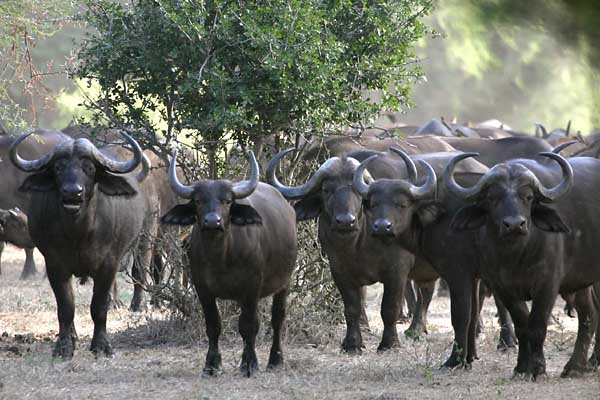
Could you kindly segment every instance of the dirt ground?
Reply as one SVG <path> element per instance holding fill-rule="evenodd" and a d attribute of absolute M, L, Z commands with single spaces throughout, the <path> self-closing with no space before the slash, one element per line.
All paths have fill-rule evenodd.
<path fill-rule="evenodd" d="M 237 369 L 241 354 L 241 339 L 233 334 L 222 339 L 223 373 L 215 378 L 202 378 L 200 373 L 205 357 L 206 343 L 204 334 L 194 335 L 178 332 L 175 324 L 159 311 L 133 314 L 124 309 L 110 311 L 108 328 L 116 354 L 112 359 L 95 359 L 88 350 L 93 327 L 89 314 L 91 285 L 75 285 L 77 301 L 76 325 L 80 340 L 73 361 L 56 361 L 50 357 L 58 325 L 55 314 L 55 300 L 43 273 L 26 282 L 18 280 L 23 259 L 21 251 L 9 247 L 3 257 L 3 268 L 0 282 L 0 399 L 308 399 L 456 399 L 460 398 L 479 399 L 600 399 L 600 374 L 596 372 L 578 379 L 561 379 L 559 375 L 572 350 L 576 329 L 576 320 L 568 318 L 562 311 L 562 300 L 557 303 L 554 314 L 557 320 L 550 328 L 545 348 L 549 376 L 542 384 L 510 380 L 516 360 L 516 352 L 498 353 L 496 349 L 498 327 L 492 302 L 488 300 L 484 309 L 484 331 L 478 343 L 479 358 L 470 370 L 440 371 L 439 366 L 449 353 L 452 339 L 448 298 L 435 298 L 431 306 L 428 337 L 416 342 L 401 335 L 401 346 L 384 354 L 377 354 L 376 350 L 382 327 L 378 313 L 381 291 L 377 286 L 369 290 L 369 312 L 371 332 L 365 334 L 366 348 L 361 356 L 349 356 L 339 352 L 343 326 L 337 328 L 338 341 L 324 345 L 285 343 L 285 368 L 274 372 L 265 372 L 269 343 L 261 342 L 257 349 L 262 371 L 255 378 L 242 378 Z M 120 277 L 121 297 L 126 303 L 131 297 L 130 286 Z M 402 333 L 408 326 L 403 324 L 397 327 Z M 38 253 L 39 265 L 43 267 L 43 260 Z"/>

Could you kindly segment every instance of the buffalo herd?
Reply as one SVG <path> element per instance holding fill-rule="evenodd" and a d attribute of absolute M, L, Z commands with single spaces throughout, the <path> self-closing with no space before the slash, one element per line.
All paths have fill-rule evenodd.
<path fill-rule="evenodd" d="M 152 264 L 160 263 L 156 239 L 170 226 L 193 226 L 188 242 L 190 276 L 204 314 L 209 345 L 203 375 L 214 375 L 222 369 L 219 342 L 221 320 L 216 298 L 235 300 L 240 305 L 239 332 L 244 342 L 240 371 L 250 377 L 258 371 L 255 343 L 259 328 L 258 303 L 262 297 L 273 296 L 271 321 L 273 338 L 267 369 L 283 364 L 281 336 L 290 281 L 297 257 L 297 222 L 318 219 L 318 239 L 329 261 L 332 277 L 343 301 L 346 330 L 341 346 L 344 352 L 358 354 L 364 347 L 360 329 L 366 319 L 364 304 L 365 286 L 382 282 L 381 316 L 384 327 L 378 351 L 390 350 L 399 343 L 397 324 L 405 298 L 411 300 L 412 322 L 406 333 L 414 337 L 427 333 L 427 313 L 435 283 L 440 277 L 448 284 L 454 333 L 453 350 L 442 366 L 449 368 L 470 368 L 478 353 L 476 344 L 481 306 L 486 293 L 494 296 L 501 324 L 499 348 L 519 346 L 515 376 L 538 380 L 546 375 L 544 343 L 553 306 L 560 294 L 577 313 L 579 324 L 574 350 L 561 376 L 578 376 L 598 366 L 600 358 L 600 255 L 596 261 L 595 245 L 600 242 L 600 188 L 599 142 L 595 135 L 571 135 L 570 126 L 549 132 L 538 123 L 535 138 L 492 121 L 472 127 L 432 120 L 421 126 L 400 126 L 387 129 L 349 130 L 343 135 L 300 143 L 293 149 L 273 152 L 272 158 L 258 161 L 250 150 L 250 177 L 236 182 L 224 179 L 181 182 L 176 151 L 167 165 L 125 132 L 111 131 L 111 144 L 102 146 L 85 132 L 69 129 L 61 131 L 39 130 L 14 138 L 0 134 L 0 256 L 4 241 L 25 249 L 24 279 L 36 273 L 32 252 L 36 246 L 44 256 L 47 276 L 56 299 L 60 332 L 52 355 L 65 359 L 73 357 L 76 340 L 72 276 L 94 279 L 90 311 L 95 326 L 90 350 L 97 355 L 113 355 L 106 327 L 111 289 L 123 261 L 135 253 L 132 269 L 135 285 L 131 308 L 134 312 L 144 307 L 143 284 Z M 279 166 L 293 158 L 302 165 L 300 183 L 290 187 L 277 177 Z M 260 163 L 266 163 L 265 183 L 260 181 Z M 596 346 L 588 360 L 594 334 Z"/>

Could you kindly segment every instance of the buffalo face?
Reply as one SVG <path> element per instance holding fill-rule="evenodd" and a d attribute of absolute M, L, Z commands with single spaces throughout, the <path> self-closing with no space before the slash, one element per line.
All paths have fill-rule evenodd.
<path fill-rule="evenodd" d="M 175 193 L 182 197 L 191 200 L 186 204 L 176 206 L 163 216 L 161 220 L 164 224 L 185 225 L 197 224 L 201 231 L 211 234 L 219 234 L 227 231 L 231 223 L 235 225 L 248 225 L 255 224 L 260 225 L 262 221 L 260 216 L 254 208 L 248 205 L 235 202 L 252 194 L 258 185 L 258 164 L 252 152 L 249 152 L 252 170 L 249 180 L 236 183 L 226 180 L 208 180 L 200 181 L 188 186 L 180 183 L 176 175 L 176 152 L 169 167 L 169 182 Z"/>
<path fill-rule="evenodd" d="M 134 156 L 132 160 L 126 161 L 117 161 L 100 152 L 88 139 L 67 139 L 55 147 L 52 152 L 37 160 L 23 160 L 18 154 L 18 146 L 29 134 L 17 138 L 11 147 L 10 154 L 11 160 L 16 167 L 26 172 L 34 172 L 22 184 L 20 191 L 47 192 L 54 192 L 64 213 L 69 216 L 84 215 L 97 186 L 102 193 L 113 196 L 131 196 L 137 193 L 125 178 L 113 174 L 123 174 L 133 171 L 141 162 L 143 155 L 140 147 L 134 139 L 124 133 L 123 134 L 133 149 Z"/>
<path fill-rule="evenodd" d="M 451 221 L 451 228 L 458 231 L 485 228 L 487 233 L 499 243 L 506 247 L 523 245 L 527 242 L 532 225 L 544 231 L 553 232 L 569 232 L 568 228 L 557 211 L 544 204 L 554 202 L 570 190 L 573 180 L 573 172 L 567 161 L 561 156 L 551 153 L 540 153 L 557 161 L 563 170 L 563 180 L 553 188 L 546 188 L 530 170 L 520 163 L 507 163 L 496 165 L 483 176 L 476 185 L 470 188 L 463 188 L 456 183 L 453 176 L 454 167 L 460 160 L 476 155 L 470 152 L 456 157 L 450 162 L 444 173 L 446 185 L 449 191 L 459 197 L 473 202 L 458 211 Z"/>
<path fill-rule="evenodd" d="M 9 210 L 4 210 L 0 209 L 0 240 L 7 241 L 22 247 L 34 247 L 28 231 L 28 221 L 27 216 L 18 208 L 16 207 Z"/>
<path fill-rule="evenodd" d="M 354 186 L 364 199 L 364 203 L 370 222 L 370 233 L 374 236 L 385 238 L 397 237 L 408 231 L 413 226 L 416 217 L 423 226 L 431 222 L 441 213 L 441 207 L 433 200 L 436 190 L 436 174 L 429 164 L 421 160 L 422 164 L 427 172 L 426 181 L 420 186 L 416 186 L 417 175 L 416 168 L 412 160 L 405 153 L 393 147 L 392 150 L 400 155 L 405 162 L 408 174 L 408 180 L 400 179 L 380 179 L 371 184 L 367 184 L 363 178 L 363 172 L 369 162 L 379 156 L 372 156 L 363 161 L 355 173 L 353 181 Z"/>
<path fill-rule="evenodd" d="M 266 176 L 269 183 L 280 191 L 284 197 L 290 200 L 301 200 L 294 206 L 296 213 L 297 221 L 313 219 L 320 216 L 327 224 L 331 231 L 342 234 L 358 233 L 360 229 L 362 214 L 362 199 L 353 187 L 352 182 L 353 176 L 359 164 L 353 157 L 332 157 L 322 164 L 307 182 L 299 186 L 289 187 L 280 183 L 275 175 L 275 171 L 280 159 L 294 149 L 289 149 L 279 153 L 268 163 Z M 372 180 L 367 172 L 368 180 Z"/>

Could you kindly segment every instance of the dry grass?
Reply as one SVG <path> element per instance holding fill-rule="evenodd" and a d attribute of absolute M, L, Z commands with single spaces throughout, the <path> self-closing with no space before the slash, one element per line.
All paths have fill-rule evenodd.
<path fill-rule="evenodd" d="M 77 306 L 76 324 L 80 340 L 74 359 L 68 362 L 54 361 L 50 355 L 57 328 L 54 299 L 48 284 L 40 277 L 28 282 L 18 281 L 22 261 L 20 252 L 11 248 L 7 253 L 0 282 L 0 399 L 230 399 L 325 399 L 423 399 L 452 398 L 487 399 L 493 398 L 534 399 L 596 399 L 600 398 L 600 375 L 595 373 L 579 379 L 562 379 L 558 377 L 571 352 L 577 323 L 564 315 L 558 303 L 555 312 L 560 322 L 551 326 L 546 348 L 549 378 L 541 384 L 509 380 L 516 360 L 516 353 L 501 354 L 495 351 L 497 328 L 490 300 L 484 310 L 485 329 L 479 344 L 480 359 L 471 371 L 446 371 L 437 369 L 449 351 L 452 337 L 447 299 L 435 298 L 431 308 L 430 333 L 425 340 L 415 342 L 402 338 L 400 347 L 384 354 L 376 354 L 381 328 L 378 309 L 381 293 L 379 287 L 369 291 L 369 314 L 372 332 L 365 334 L 366 348 L 362 356 L 352 357 L 339 353 L 338 344 L 344 329 L 340 325 L 333 334 L 339 340 L 321 344 L 294 341 L 285 347 L 286 366 L 277 372 L 261 372 L 256 378 L 245 379 L 238 374 L 237 367 L 241 354 L 241 338 L 229 333 L 222 341 L 224 373 L 216 378 L 207 379 L 199 377 L 206 349 L 205 335 L 157 310 L 134 315 L 125 310 L 110 311 L 109 330 L 117 356 L 112 359 L 96 359 L 87 351 L 93 327 L 88 312 L 91 286 L 76 286 Z M 259 361 L 264 370 L 270 344 L 263 339 L 258 346 Z M 127 303 L 131 294 L 125 281 L 120 284 L 123 300 Z M 398 325 L 401 332 L 408 326 Z"/>

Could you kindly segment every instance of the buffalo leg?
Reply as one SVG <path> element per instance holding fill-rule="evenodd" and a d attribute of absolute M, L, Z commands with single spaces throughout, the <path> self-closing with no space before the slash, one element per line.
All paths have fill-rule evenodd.
<path fill-rule="evenodd" d="M 435 280 L 422 284 L 417 284 L 417 301 L 415 310 L 410 327 L 405 332 L 406 337 L 418 338 L 428 333 L 427 330 L 427 317 L 428 309 L 434 293 L 435 284 Z"/>
<path fill-rule="evenodd" d="M 480 282 L 478 294 L 479 303 L 479 309 L 477 319 L 476 335 L 479 336 L 483 329 L 483 321 L 481 315 L 486 296 L 487 298 L 490 294 L 490 290 L 484 282 Z"/>
<path fill-rule="evenodd" d="M 25 248 L 24 250 L 26 255 L 26 259 L 24 265 L 23 270 L 19 279 L 23 280 L 27 279 L 36 275 L 37 271 L 34 259 L 34 248 Z"/>
<path fill-rule="evenodd" d="M 384 291 L 381 306 L 381 315 L 384 325 L 382 339 L 378 347 L 378 351 L 383 351 L 388 350 L 398 345 L 398 337 L 396 325 L 401 303 L 403 300 L 403 291 L 406 286 L 407 280 L 407 273 L 400 276 L 394 274 L 384 282 Z"/>
<path fill-rule="evenodd" d="M 516 348 L 516 338 L 515 333 L 513 327 L 513 323 L 509 313 L 507 309 L 497 295 L 493 293 L 494 300 L 497 308 L 500 328 L 500 335 L 498 344 L 497 349 L 501 351 L 505 351 L 511 348 Z"/>
<path fill-rule="evenodd" d="M 542 377 L 546 374 L 546 370 L 545 358 L 543 348 L 547 332 L 547 325 L 550 318 L 551 312 L 557 296 L 557 294 L 553 295 L 547 291 L 533 300 L 531 312 L 529 316 L 528 331 L 528 338 L 530 343 L 531 359 L 531 369 L 534 381 Z"/>
<path fill-rule="evenodd" d="M 479 292 L 479 287 L 480 279 L 475 279 L 471 282 L 472 291 L 470 312 L 471 312 L 470 318 L 470 322 L 468 326 L 467 355 L 467 364 L 471 365 L 474 360 L 478 359 L 477 352 L 476 340 L 477 334 L 477 322 L 480 315 L 479 298 L 478 294 Z"/>
<path fill-rule="evenodd" d="M 346 283 L 344 279 L 337 275 L 332 268 L 332 275 L 343 300 L 344 306 L 344 312 L 346 323 L 346 335 L 342 343 L 342 350 L 350 354 L 361 354 L 362 350 L 362 338 L 359 323 L 362 305 L 361 303 L 360 288 Z"/>
<path fill-rule="evenodd" d="M 577 376 L 589 371 L 589 367 L 587 357 L 593 334 L 594 313 L 591 292 L 591 287 L 577 291 L 575 297 L 575 308 L 577 312 L 578 322 L 578 328 L 577 337 L 573 352 L 568 362 L 564 368 L 560 377 Z"/>
<path fill-rule="evenodd" d="M 366 313 L 366 300 L 367 288 L 368 287 L 364 286 L 360 288 L 361 308 L 360 315 L 360 319 L 359 321 L 360 325 L 368 330 L 370 330 L 368 317 Z"/>
<path fill-rule="evenodd" d="M 417 296 L 415 295 L 415 291 L 413 287 L 412 280 L 407 280 L 406 286 L 404 290 L 404 299 L 401 299 L 400 303 L 400 307 L 398 319 L 398 322 L 403 323 L 408 322 L 415 312 L 417 301 Z M 404 300 L 406 300 L 407 309 L 404 313 Z"/>
<path fill-rule="evenodd" d="M 517 364 L 514 370 L 514 374 L 513 378 L 520 377 L 526 377 L 531 374 L 530 351 L 530 343 L 528 339 L 528 334 L 529 312 L 527 304 L 523 301 L 513 299 L 501 293 L 497 293 L 497 294 L 502 302 L 507 308 L 514 322 L 515 332 L 519 342 Z"/>
<path fill-rule="evenodd" d="M 594 312 L 595 322 L 595 345 L 594 350 L 589 361 L 589 366 L 596 368 L 600 365 L 600 282 L 597 282 L 592 289 L 592 295 L 594 303 L 595 313 Z"/>
<path fill-rule="evenodd" d="M 65 359 L 69 359 L 73 357 L 75 344 L 77 338 L 74 326 L 74 314 L 75 310 L 72 286 L 70 275 L 63 274 L 57 271 L 60 268 L 54 268 L 48 267 L 48 278 L 56 299 L 59 324 L 59 335 L 53 351 L 53 357 L 59 357 Z"/>
<path fill-rule="evenodd" d="M 134 312 L 138 312 L 142 310 L 142 306 L 144 302 L 144 295 L 145 273 L 143 265 L 139 260 L 134 260 L 131 273 L 133 280 L 134 287 L 134 291 L 132 299 L 130 305 L 130 310 Z"/>
<path fill-rule="evenodd" d="M 118 286 L 116 277 L 115 276 L 111 290 L 109 294 L 109 305 L 114 309 L 118 309 L 124 306 L 123 302 L 119 299 L 118 292 Z"/>
<path fill-rule="evenodd" d="M 250 377 L 258 371 L 258 363 L 255 351 L 255 342 L 259 327 L 259 322 L 257 313 L 258 297 L 245 300 L 246 301 L 240 303 L 241 309 L 241 313 L 239 319 L 239 331 L 243 339 L 244 346 L 240 368 L 243 375 L 247 377 Z"/>
<path fill-rule="evenodd" d="M 347 328 L 345 337 L 342 343 L 342 349 L 346 352 L 352 354 L 361 354 L 363 345 L 359 322 L 361 305 L 360 300 L 359 290 L 352 288 L 347 288 L 343 290 L 340 290 L 344 304 L 344 312 Z"/>
<path fill-rule="evenodd" d="M 288 292 L 288 288 L 287 287 L 273 296 L 271 325 L 273 330 L 273 340 L 267 367 L 269 369 L 275 368 L 283 363 L 283 354 L 281 344 L 281 334 L 285 319 L 286 311 L 286 304 Z"/>
<path fill-rule="evenodd" d="M 206 290 L 197 288 L 197 293 L 202 307 L 205 320 L 207 334 L 209 342 L 209 346 L 203 371 L 203 375 L 208 376 L 216 375 L 220 371 L 221 365 L 221 355 L 219 349 L 219 337 L 221 333 L 221 319 L 219 309 L 218 309 L 215 297 L 208 294 Z"/>
<path fill-rule="evenodd" d="M 472 293 L 472 285 L 470 280 L 459 281 L 457 276 L 453 276 L 452 280 L 448 281 L 450 291 L 451 305 L 451 318 L 455 336 L 452 351 L 448 359 L 442 366 L 446 368 L 468 367 L 466 357 L 467 349 L 468 332 L 471 314 L 472 296 L 476 296 L 477 293 Z"/>
<path fill-rule="evenodd" d="M 109 341 L 106 329 L 107 316 L 109 303 L 109 296 L 112 288 L 116 273 L 107 276 L 102 276 L 94 279 L 93 293 L 90 308 L 92 319 L 94 322 L 94 332 L 90 349 L 96 356 L 101 355 L 112 356 L 114 353 Z"/>
<path fill-rule="evenodd" d="M 153 251 L 151 266 L 153 283 L 158 288 L 162 281 L 164 268 L 164 264 L 161 253 L 155 248 Z M 154 290 L 152 292 L 152 296 L 150 301 L 152 305 L 156 307 L 160 307 L 161 303 L 160 297 L 156 295 L 158 291 Z"/>

